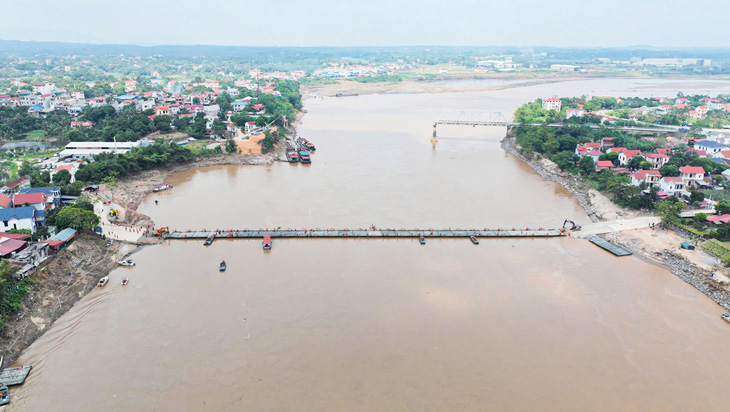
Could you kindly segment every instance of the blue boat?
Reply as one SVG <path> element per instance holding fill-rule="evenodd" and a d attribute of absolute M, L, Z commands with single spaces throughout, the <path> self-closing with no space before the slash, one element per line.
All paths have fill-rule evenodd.
<path fill-rule="evenodd" d="M 300 159 L 301 163 L 305 164 L 309 164 L 311 163 L 311 159 L 310 154 L 308 151 L 301 151 L 299 152 L 300 156 Z"/>

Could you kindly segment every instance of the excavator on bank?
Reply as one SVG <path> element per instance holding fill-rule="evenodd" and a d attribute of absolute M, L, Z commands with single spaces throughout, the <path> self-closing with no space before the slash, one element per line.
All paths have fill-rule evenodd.
<path fill-rule="evenodd" d="M 581 225 L 577 225 L 574 221 L 566 219 L 564 222 L 562 227 L 565 229 L 567 225 L 570 225 L 570 227 L 567 227 L 567 229 L 573 231 L 577 231 L 582 229 L 582 227 Z"/>
<path fill-rule="evenodd" d="M 154 233 L 151 233 L 155 236 L 162 236 L 168 233 L 169 233 L 169 227 L 165 226 L 167 227 L 162 227 L 152 232 Z"/>

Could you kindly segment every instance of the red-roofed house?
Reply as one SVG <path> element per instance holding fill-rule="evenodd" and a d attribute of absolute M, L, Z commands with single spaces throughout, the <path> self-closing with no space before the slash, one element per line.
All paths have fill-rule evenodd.
<path fill-rule="evenodd" d="M 688 193 L 684 190 L 684 180 L 680 177 L 662 177 L 658 183 L 660 190 L 670 195 L 678 196 L 683 196 Z"/>
<path fill-rule="evenodd" d="M 4 186 L 3 186 L 1 192 L 11 194 L 21 189 L 26 187 L 30 187 L 30 183 L 31 181 L 30 176 L 26 175 L 8 183 Z"/>
<path fill-rule="evenodd" d="M 570 119 L 572 117 L 582 117 L 584 114 L 584 110 L 579 108 L 572 108 L 566 110 L 566 119 Z"/>
<path fill-rule="evenodd" d="M 37 210 L 41 211 L 45 210 L 48 205 L 47 198 L 43 193 L 37 192 L 35 193 L 15 194 L 13 198 L 13 203 L 14 207 L 33 206 Z"/>
<path fill-rule="evenodd" d="M 669 157 L 667 155 L 663 154 L 656 154 L 650 153 L 652 154 L 645 154 L 644 156 L 648 162 L 649 161 L 652 165 L 652 168 L 657 169 L 661 168 L 663 166 L 669 161 Z"/>
<path fill-rule="evenodd" d="M 689 148 L 685 150 L 684 153 L 693 153 L 700 157 L 707 157 L 707 155 L 706 151 L 693 148 Z"/>
<path fill-rule="evenodd" d="M 614 138 L 612 137 L 605 137 L 603 138 L 602 138 L 600 143 L 602 147 L 605 147 L 610 148 L 614 147 L 614 143 L 613 142 Z"/>
<path fill-rule="evenodd" d="M 8 258 L 14 253 L 21 251 L 27 246 L 27 242 L 20 240 L 4 237 L 0 239 L 0 257 L 4 258 Z"/>
<path fill-rule="evenodd" d="M 578 144 L 575 150 L 575 153 L 580 156 L 582 157 L 586 155 L 589 151 L 589 149 L 579 144 Z"/>
<path fill-rule="evenodd" d="M 642 152 L 639 150 L 626 150 L 619 153 L 618 159 L 621 165 L 625 165 L 630 159 L 636 156 L 641 156 Z"/>
<path fill-rule="evenodd" d="M 726 159 L 730 159 L 730 150 L 722 150 L 712 155 L 713 158 L 719 158 Z"/>
<path fill-rule="evenodd" d="M 76 128 L 81 127 L 88 128 L 92 127 L 96 124 L 95 123 L 88 121 L 73 121 L 69 124 L 71 128 Z"/>
<path fill-rule="evenodd" d="M 697 181 L 698 182 L 703 180 L 705 173 L 704 168 L 695 166 L 691 166 L 687 165 L 680 168 L 681 177 L 683 180 L 687 188 L 693 185 L 698 185 Z"/>
<path fill-rule="evenodd" d="M 669 155 L 669 153 L 671 149 L 665 148 L 660 148 L 656 149 L 656 152 L 660 154 Z"/>
<path fill-rule="evenodd" d="M 615 167 L 612 161 L 606 160 L 599 160 L 596 162 L 596 166 L 598 170 L 607 169 L 612 169 Z"/>
<path fill-rule="evenodd" d="M 0 194 L 0 208 L 4 209 L 7 208 L 11 207 L 12 203 L 12 199 L 8 196 L 5 194 Z"/>
<path fill-rule="evenodd" d="M 643 182 L 647 183 L 648 187 L 651 187 L 658 182 L 661 176 L 658 170 L 641 170 L 634 172 L 631 176 L 631 184 L 635 186 L 639 186 Z"/>
<path fill-rule="evenodd" d="M 717 225 L 726 224 L 730 221 L 730 214 L 725 214 L 723 215 L 713 215 L 706 217 L 706 221 L 717 224 Z"/>
<path fill-rule="evenodd" d="M 170 107 L 168 106 L 155 106 L 153 110 L 155 111 L 155 115 L 159 116 L 164 115 L 170 116 Z"/>

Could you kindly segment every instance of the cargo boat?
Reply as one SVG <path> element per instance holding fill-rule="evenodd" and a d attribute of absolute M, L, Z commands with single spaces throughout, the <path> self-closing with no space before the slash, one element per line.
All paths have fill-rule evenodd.
<path fill-rule="evenodd" d="M 311 159 L 310 155 L 308 151 L 300 151 L 299 153 L 301 161 L 301 163 L 305 164 L 309 164 L 311 163 Z"/>
<path fill-rule="evenodd" d="M 292 163 L 296 163 L 299 162 L 299 156 L 295 149 L 289 148 L 287 149 L 286 150 L 286 155 L 288 162 Z"/>
<path fill-rule="evenodd" d="M 300 137 L 300 144 L 305 148 L 310 151 L 316 151 L 316 147 L 310 142 L 307 139 L 303 138 Z"/>

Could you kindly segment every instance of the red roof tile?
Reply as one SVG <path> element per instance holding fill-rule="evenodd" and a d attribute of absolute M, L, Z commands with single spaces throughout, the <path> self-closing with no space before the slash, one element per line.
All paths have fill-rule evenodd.
<path fill-rule="evenodd" d="M 703 174 L 704 176 L 705 171 L 702 167 L 688 166 L 684 166 L 680 168 L 680 172 L 684 174 Z"/>
<path fill-rule="evenodd" d="M 37 204 L 45 202 L 46 198 L 43 193 L 27 193 L 25 194 L 15 194 L 13 200 L 13 204 L 16 206 L 20 206 L 26 204 Z"/>

